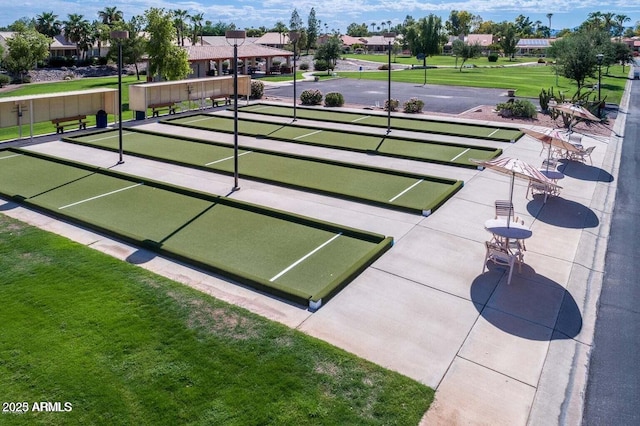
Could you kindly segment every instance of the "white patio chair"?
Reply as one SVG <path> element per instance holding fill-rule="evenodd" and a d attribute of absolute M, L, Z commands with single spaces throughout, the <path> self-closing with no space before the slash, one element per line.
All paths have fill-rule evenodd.
<path fill-rule="evenodd" d="M 592 146 L 585 149 L 582 149 L 571 153 L 571 159 L 576 161 L 585 162 L 587 157 L 588 158 L 591 165 L 593 164 L 591 158 L 591 154 L 595 148 L 595 146 Z"/>
<path fill-rule="evenodd" d="M 501 245 L 496 243 L 485 241 L 486 251 L 485 259 L 482 272 L 484 272 L 488 261 L 490 261 L 497 265 L 507 267 L 509 271 L 507 280 L 507 284 L 510 284 L 515 264 L 518 263 L 518 271 L 521 272 L 521 265 L 523 261 L 523 255 L 519 250 L 516 252 L 511 252 Z"/>

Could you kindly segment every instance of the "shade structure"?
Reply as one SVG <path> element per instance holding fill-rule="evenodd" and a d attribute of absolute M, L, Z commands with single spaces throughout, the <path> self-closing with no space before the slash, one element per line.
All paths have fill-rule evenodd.
<path fill-rule="evenodd" d="M 564 103 L 559 105 L 551 106 L 549 107 L 551 108 L 571 116 L 577 120 L 582 120 L 596 122 L 601 120 L 588 110 L 580 105 L 568 103 Z"/>
<path fill-rule="evenodd" d="M 506 157 L 501 157 L 487 161 L 470 159 L 480 166 L 494 171 L 500 173 L 508 175 L 511 177 L 509 197 L 509 202 L 512 203 L 513 199 L 514 182 L 516 177 L 532 181 L 532 180 L 551 187 L 559 187 L 536 168 L 528 163 L 516 158 Z M 510 211 L 507 218 L 507 224 L 510 224 Z"/>
<path fill-rule="evenodd" d="M 530 129 L 522 128 L 521 131 L 526 134 L 540 141 L 544 145 L 548 145 L 548 159 L 550 159 L 552 147 L 555 147 L 561 150 L 570 151 L 574 148 L 572 144 L 561 135 L 559 131 L 554 129 L 549 133 L 544 133 L 536 131 Z"/>

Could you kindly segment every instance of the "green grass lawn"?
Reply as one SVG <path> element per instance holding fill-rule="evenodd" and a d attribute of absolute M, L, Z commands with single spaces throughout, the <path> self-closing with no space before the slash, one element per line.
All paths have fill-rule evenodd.
<path fill-rule="evenodd" d="M 86 247 L 19 222 L 0 214 L 0 298 L 3 302 L 0 311 L 0 387 L 3 401 L 27 401 L 30 407 L 37 401 L 68 402 L 72 408 L 70 412 L 0 414 L 2 425 L 59 425 L 82 424 L 107 425 L 159 425 L 182 424 L 207 425 L 303 425 L 416 425 L 433 400 L 433 391 L 422 384 L 353 356 L 313 338 Z"/>

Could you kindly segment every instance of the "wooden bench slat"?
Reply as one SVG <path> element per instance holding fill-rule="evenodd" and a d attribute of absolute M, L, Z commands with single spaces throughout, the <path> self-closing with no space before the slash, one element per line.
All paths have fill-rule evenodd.
<path fill-rule="evenodd" d="M 86 115 L 77 115 L 77 116 L 57 118 L 51 120 L 52 124 L 54 124 L 56 128 L 56 133 L 63 133 L 66 125 L 76 124 L 76 121 L 79 126 L 79 130 L 86 129 Z"/>

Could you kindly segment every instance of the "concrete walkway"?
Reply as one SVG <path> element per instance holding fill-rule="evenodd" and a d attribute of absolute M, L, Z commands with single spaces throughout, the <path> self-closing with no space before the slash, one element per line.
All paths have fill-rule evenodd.
<path fill-rule="evenodd" d="M 428 218 L 241 179 L 241 190 L 230 195 L 235 198 L 395 237 L 395 246 L 316 313 L 259 293 L 145 251 L 24 209 L 10 202 L 0 202 L 3 213 L 70 238 L 183 283 L 323 340 L 438 389 L 435 402 L 422 421 L 426 425 L 519 425 L 580 424 L 588 360 L 593 340 L 596 306 L 602 282 L 604 258 L 613 205 L 621 139 L 584 136 L 583 145 L 595 147 L 592 164 L 567 164 L 561 197 L 547 200 L 525 198 L 526 182 L 516 181 L 514 197 L 515 212 L 534 233 L 526 243 L 525 264 L 507 286 L 505 269 L 491 266 L 483 272 L 484 242 L 490 238 L 482 223 L 494 215 L 493 200 L 508 198 L 509 178 L 490 171 L 460 170 L 437 165 L 243 137 L 239 143 L 266 148 L 438 175 L 455 175 L 466 182 L 464 188 Z M 126 162 L 113 169 L 218 194 L 229 194 L 233 181 L 228 177 L 126 156 Z M 49 136 L 28 149 L 107 167 L 115 164 L 118 154 L 67 144 Z M 504 154 L 537 165 L 542 161 L 540 144 L 527 136 L 513 144 L 503 144 Z M 183 129 L 147 121 L 139 126 L 178 135 Z M 185 130 L 192 136 L 212 136 L 210 131 Z M 616 129 L 624 125 L 624 118 L 616 120 Z M 232 135 L 216 135 L 230 143 Z"/>

